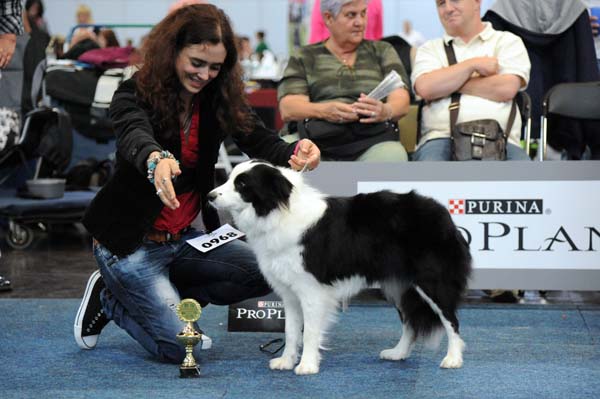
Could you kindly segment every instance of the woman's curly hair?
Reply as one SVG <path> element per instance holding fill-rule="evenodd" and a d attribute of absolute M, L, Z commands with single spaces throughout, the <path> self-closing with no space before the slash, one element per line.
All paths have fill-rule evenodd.
<path fill-rule="evenodd" d="M 169 138 L 180 129 L 178 116 L 184 109 L 179 97 L 180 93 L 184 89 L 177 75 L 175 64 L 180 51 L 189 45 L 202 44 L 216 45 L 222 43 L 226 50 L 226 57 L 216 78 L 201 90 L 200 97 L 210 99 L 202 102 L 203 106 L 211 107 L 223 131 L 228 134 L 239 132 L 249 133 L 255 125 L 244 92 L 244 86 L 235 43 L 235 38 L 229 19 L 221 9 L 209 4 L 200 4 L 183 7 L 171 13 L 153 28 L 144 44 L 143 50 L 144 58 L 143 64 L 136 76 L 138 94 L 153 112 L 153 122 L 157 124 L 163 137 Z M 174 109 L 173 104 L 177 104 L 177 110 Z"/>

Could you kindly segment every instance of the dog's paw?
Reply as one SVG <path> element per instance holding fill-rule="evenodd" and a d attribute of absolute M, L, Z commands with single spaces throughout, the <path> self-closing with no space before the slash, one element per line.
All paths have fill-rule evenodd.
<path fill-rule="evenodd" d="M 440 365 L 441 368 L 461 368 L 463 364 L 463 360 L 461 356 L 455 356 L 447 355 L 442 361 Z"/>
<path fill-rule="evenodd" d="M 393 361 L 404 360 L 408 358 L 410 354 L 410 353 L 403 351 L 396 350 L 395 348 L 391 348 L 393 349 L 388 349 L 380 351 L 380 358 L 384 360 L 389 360 Z"/>
<path fill-rule="evenodd" d="M 271 360 L 270 361 L 269 366 L 271 370 L 292 370 L 294 366 L 294 359 L 291 357 L 278 357 L 280 358 L 275 358 Z"/>
<path fill-rule="evenodd" d="M 300 362 L 300 363 L 294 370 L 295 374 L 298 375 L 307 375 L 316 374 L 319 372 L 319 368 L 318 364 L 311 363 L 305 362 Z"/>

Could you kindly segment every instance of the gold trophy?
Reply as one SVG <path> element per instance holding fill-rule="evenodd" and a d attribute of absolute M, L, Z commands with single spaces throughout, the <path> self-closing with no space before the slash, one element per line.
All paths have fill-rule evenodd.
<path fill-rule="evenodd" d="M 195 359 L 192 354 L 194 346 L 201 342 L 202 334 L 196 331 L 193 326 L 193 323 L 199 319 L 202 311 L 201 305 L 196 301 L 192 299 L 183 299 L 177 306 L 177 312 L 179 319 L 187 323 L 184 328 L 176 337 L 176 338 L 181 344 L 185 346 L 186 356 L 183 362 L 180 366 L 180 378 L 195 378 L 200 377 L 200 371 Z"/>

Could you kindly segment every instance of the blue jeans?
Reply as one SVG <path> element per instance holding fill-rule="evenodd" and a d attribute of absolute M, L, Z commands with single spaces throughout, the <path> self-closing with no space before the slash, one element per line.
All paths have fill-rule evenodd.
<path fill-rule="evenodd" d="M 428 141 L 422 145 L 413 153 L 412 158 L 413 161 L 452 161 L 452 144 L 450 138 L 439 138 L 437 139 L 433 139 Z M 507 161 L 527 161 L 531 160 L 523 149 L 515 144 L 507 143 Z"/>
<path fill-rule="evenodd" d="M 178 241 L 159 243 L 146 240 L 138 250 L 123 259 L 113 255 L 102 244 L 94 244 L 94 254 L 106 286 L 101 295 L 103 308 L 109 318 L 122 328 L 148 351 L 162 361 L 180 363 L 185 356 L 185 350 L 176 340 L 176 335 L 185 327 L 176 314 L 176 307 L 182 298 L 194 298 L 204 306 L 208 303 L 223 305 L 238 302 L 245 299 L 267 294 L 271 290 L 260 273 L 255 257 L 246 243 L 236 240 L 203 254 L 185 242 L 202 234 L 192 228 Z M 197 345 L 195 351 L 201 350 Z"/>

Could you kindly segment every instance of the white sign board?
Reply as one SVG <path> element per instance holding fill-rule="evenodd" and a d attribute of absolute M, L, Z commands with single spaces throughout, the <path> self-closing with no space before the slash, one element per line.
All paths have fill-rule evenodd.
<path fill-rule="evenodd" d="M 357 191 L 361 194 L 385 189 L 400 193 L 416 190 L 420 194 L 434 198 L 448 209 L 454 221 L 469 243 L 474 260 L 474 267 L 480 269 L 563 269 L 600 270 L 600 181 L 581 181 L 379 181 L 357 182 Z"/>

